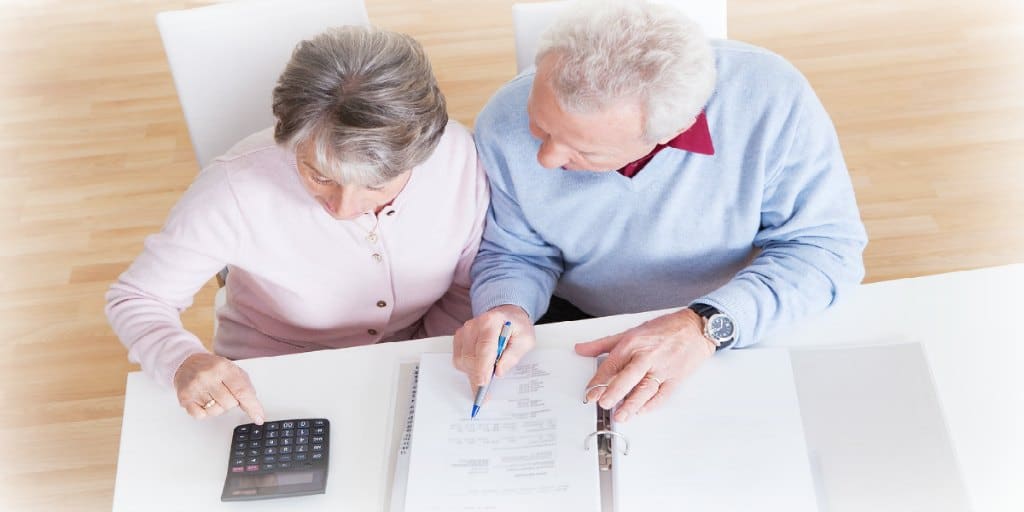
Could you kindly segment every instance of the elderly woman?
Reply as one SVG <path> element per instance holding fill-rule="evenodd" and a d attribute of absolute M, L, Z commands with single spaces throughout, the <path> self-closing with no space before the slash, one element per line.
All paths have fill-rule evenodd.
<path fill-rule="evenodd" d="M 470 317 L 468 269 L 476 255 L 488 204 L 488 188 L 469 132 L 447 117 L 445 102 L 422 47 L 408 36 L 368 27 L 343 27 L 299 44 L 272 94 L 276 127 L 250 135 L 202 171 L 172 211 L 162 231 L 147 238 L 144 250 L 107 293 L 106 315 L 134 362 L 160 383 L 174 386 L 181 406 L 195 418 L 218 415 L 238 405 L 258 424 L 265 415 L 247 375 L 231 360 L 449 334 Z M 179 316 L 203 284 L 227 266 L 227 303 L 217 311 L 219 322 L 211 355 L 197 337 L 183 328 Z"/>

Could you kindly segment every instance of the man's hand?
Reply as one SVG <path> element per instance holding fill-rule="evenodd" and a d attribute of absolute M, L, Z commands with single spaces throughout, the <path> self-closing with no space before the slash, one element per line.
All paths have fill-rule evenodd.
<path fill-rule="evenodd" d="M 623 422 L 635 415 L 655 407 L 671 394 L 674 388 L 715 352 L 715 345 L 703 335 L 703 319 L 689 308 L 651 320 L 619 334 L 576 345 L 576 352 L 581 355 L 595 357 L 604 353 L 609 354 L 586 387 L 604 383 L 608 386 L 592 389 L 586 397 L 588 402 L 596 400 L 601 408 L 610 409 L 625 399 L 612 418 L 618 422 Z"/>
<path fill-rule="evenodd" d="M 257 425 L 262 424 L 265 416 L 263 408 L 256 396 L 255 391 L 247 374 L 233 362 L 223 357 L 207 353 L 190 355 L 178 369 L 174 377 L 174 384 L 180 404 L 194 418 L 201 419 L 207 416 L 217 416 L 234 407 L 240 407 Z"/>
<path fill-rule="evenodd" d="M 491 376 L 497 354 L 498 337 L 505 321 L 512 322 L 512 331 L 495 373 L 497 376 L 501 376 L 514 367 L 521 357 L 534 347 L 535 343 L 534 327 L 527 314 L 522 308 L 512 305 L 503 305 L 494 308 L 466 322 L 454 335 L 453 352 L 453 365 L 468 376 L 472 389 L 485 385 Z"/>

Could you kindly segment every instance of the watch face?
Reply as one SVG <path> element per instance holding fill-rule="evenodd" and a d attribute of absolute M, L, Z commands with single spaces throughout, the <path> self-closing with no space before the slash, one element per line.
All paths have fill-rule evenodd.
<path fill-rule="evenodd" d="M 720 314 L 715 314 L 708 320 L 707 331 L 710 336 L 716 340 L 721 341 L 729 341 L 734 335 L 735 328 L 731 319 L 724 315 Z"/>

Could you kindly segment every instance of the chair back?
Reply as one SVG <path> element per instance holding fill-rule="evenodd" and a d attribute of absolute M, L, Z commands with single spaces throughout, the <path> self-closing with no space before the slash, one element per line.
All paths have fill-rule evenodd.
<path fill-rule="evenodd" d="M 368 16 L 362 0 L 238 0 L 198 8 L 158 13 L 156 20 L 197 160 L 201 169 L 246 136 L 272 125 L 274 120 L 271 110 L 273 88 L 298 42 L 312 37 L 333 26 L 369 24 Z"/>

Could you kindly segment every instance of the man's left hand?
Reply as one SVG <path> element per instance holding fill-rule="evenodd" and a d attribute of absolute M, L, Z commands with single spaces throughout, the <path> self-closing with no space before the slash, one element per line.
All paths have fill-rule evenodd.
<path fill-rule="evenodd" d="M 620 423 L 639 413 L 646 412 L 665 400 L 678 385 L 715 352 L 715 345 L 703 335 L 703 319 L 689 308 L 653 319 L 622 333 L 575 345 L 575 350 L 580 355 L 594 357 L 605 353 L 609 354 L 586 387 L 604 383 L 608 386 L 592 389 L 586 397 L 588 402 L 597 400 L 600 407 L 608 410 L 622 401 L 612 418 Z"/>

